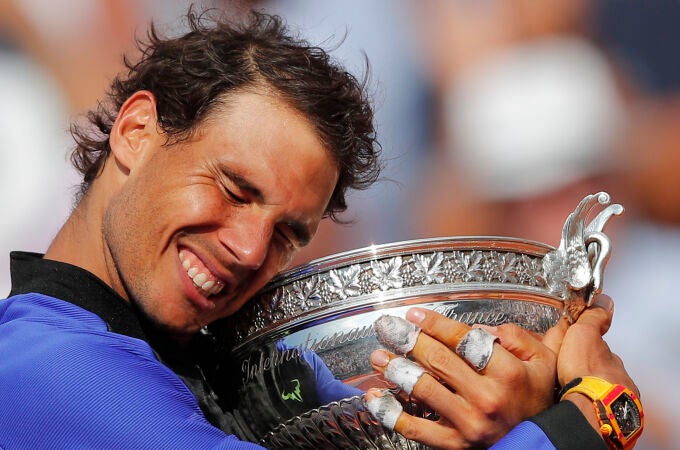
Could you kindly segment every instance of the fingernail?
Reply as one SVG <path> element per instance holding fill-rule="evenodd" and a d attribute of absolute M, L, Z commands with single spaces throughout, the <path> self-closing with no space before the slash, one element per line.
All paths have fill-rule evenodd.
<path fill-rule="evenodd" d="M 594 305 L 604 309 L 609 313 L 612 313 L 614 308 L 614 303 L 612 299 L 607 295 L 598 295 L 595 300 Z"/>
<path fill-rule="evenodd" d="M 371 354 L 370 359 L 371 363 L 377 366 L 382 367 L 387 366 L 390 361 L 389 355 L 385 351 L 381 350 L 376 350 Z"/>
<path fill-rule="evenodd" d="M 415 308 L 411 308 L 406 314 L 406 319 L 415 324 L 419 324 L 424 320 L 426 316 L 425 312 L 421 309 Z"/>

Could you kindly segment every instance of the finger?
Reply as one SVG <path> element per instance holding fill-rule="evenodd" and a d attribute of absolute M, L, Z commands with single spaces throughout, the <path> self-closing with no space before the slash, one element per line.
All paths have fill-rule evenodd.
<path fill-rule="evenodd" d="M 601 336 L 607 332 L 611 324 L 613 316 L 613 302 L 610 297 L 604 295 L 600 295 L 592 306 L 583 311 L 575 323 L 582 325 L 588 325 L 593 327 L 598 330 Z"/>
<path fill-rule="evenodd" d="M 547 347 L 532 333 L 515 324 L 504 324 L 499 326 L 473 325 L 473 328 L 481 328 L 498 337 L 501 345 L 516 357 L 522 361 L 530 361 L 538 358 L 542 359 L 554 353 Z"/>
<path fill-rule="evenodd" d="M 547 330 L 542 339 L 542 343 L 552 351 L 555 355 L 559 354 L 560 349 L 565 335 L 569 327 L 569 319 L 564 315 L 557 323 L 556 325 Z"/>
<path fill-rule="evenodd" d="M 471 327 L 464 323 L 449 319 L 442 315 L 433 311 L 423 308 L 410 308 L 406 314 L 406 319 L 418 326 L 426 333 L 451 348 L 455 348 Z"/>
<path fill-rule="evenodd" d="M 614 303 L 612 299 L 607 295 L 599 295 L 596 299 L 592 306 L 605 310 L 608 314 L 608 318 L 604 325 L 600 329 L 600 334 L 603 336 L 608 330 L 610 328 L 613 317 L 614 309 Z"/>
<path fill-rule="evenodd" d="M 379 420 L 382 425 L 397 432 L 408 439 L 416 441 L 435 448 L 467 448 L 470 444 L 452 423 L 442 418 L 437 421 L 411 415 L 403 411 L 403 406 L 389 390 L 370 389 L 365 395 L 369 411 Z"/>
<path fill-rule="evenodd" d="M 466 385 L 471 385 L 477 383 L 476 378 L 480 376 L 470 365 L 467 361 L 459 356 L 453 349 L 425 333 L 421 333 L 415 346 L 410 355 L 431 374 L 454 389 L 458 390 Z"/>
<path fill-rule="evenodd" d="M 425 308 L 410 308 L 406 314 L 406 319 L 418 326 L 422 330 L 413 349 L 410 354 L 433 375 L 442 380 L 447 384 L 457 390 L 462 386 L 474 383 L 474 379 L 478 374 L 467 362 L 453 351 L 470 330 L 470 326 L 464 323 L 449 319 L 440 314 Z"/>
<path fill-rule="evenodd" d="M 394 430 L 408 439 L 418 441 L 430 446 L 440 448 L 463 448 L 469 445 L 461 438 L 461 434 L 452 426 L 426 419 L 412 416 L 405 412 L 397 399 L 388 390 L 370 389 L 366 392 L 365 397 L 368 409 L 386 428 Z"/>
<path fill-rule="evenodd" d="M 468 448 L 470 444 L 457 429 L 431 420 L 412 416 L 406 413 L 402 413 L 395 426 L 395 430 L 407 439 L 413 440 L 421 443 L 431 448 L 449 448 L 453 449 Z"/>
<path fill-rule="evenodd" d="M 469 409 L 467 402 L 427 372 L 418 364 L 406 358 L 392 354 L 382 350 L 375 350 L 371 356 L 371 362 L 374 368 L 383 374 L 387 381 L 396 385 L 411 397 L 416 398 L 453 423 L 457 423 L 460 416 L 460 411 L 465 411 Z"/>
<path fill-rule="evenodd" d="M 412 350 L 416 343 L 421 329 L 414 324 L 398 317 L 387 315 L 383 315 L 374 321 L 373 326 L 377 340 L 385 347 L 396 354 L 406 355 Z"/>
<path fill-rule="evenodd" d="M 371 363 L 378 371 L 382 372 L 385 378 L 390 382 L 400 387 L 406 394 L 411 395 L 415 385 L 422 376 L 426 373 L 424 368 L 418 364 L 404 357 L 394 357 L 383 351 L 377 349 L 371 356 Z"/>
<path fill-rule="evenodd" d="M 614 303 L 610 296 L 601 294 L 596 297 L 595 301 L 592 306 L 600 307 L 612 315 L 614 310 Z"/>
<path fill-rule="evenodd" d="M 460 340 L 470 329 L 468 325 L 448 319 L 441 315 L 426 309 L 418 308 L 412 308 L 406 315 L 411 322 L 392 316 L 383 316 L 374 323 L 374 327 L 378 341 L 396 353 L 403 354 L 409 353 L 414 358 L 433 375 L 453 387 L 472 382 L 472 378 L 476 374 L 465 360 L 461 359 L 447 344 L 457 344 Z M 443 343 L 427 334 L 429 331 L 445 342 Z M 415 342 L 412 336 L 414 327 L 418 329 Z M 413 322 L 424 326 L 421 334 L 421 328 L 415 326 Z M 377 361 L 373 361 L 375 368 Z"/>

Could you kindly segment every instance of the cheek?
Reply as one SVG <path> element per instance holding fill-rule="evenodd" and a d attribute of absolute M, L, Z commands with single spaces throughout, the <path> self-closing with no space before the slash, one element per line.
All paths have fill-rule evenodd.
<path fill-rule="evenodd" d="M 270 248 L 267 259 L 263 265 L 262 270 L 269 278 L 273 278 L 277 274 L 286 268 L 290 263 L 292 259 L 293 253 L 290 248 L 278 245 L 275 242 Z"/>
<path fill-rule="evenodd" d="M 152 217 L 168 216 L 173 224 L 182 224 L 188 226 L 192 226 L 204 224 L 212 224 L 222 219 L 226 210 L 223 198 L 217 193 L 207 187 L 199 186 L 194 186 L 183 190 L 179 190 L 172 194 L 172 193 L 164 198 L 163 205 L 152 209 L 156 210 L 156 214 Z"/>
<path fill-rule="evenodd" d="M 299 249 L 294 249 L 292 250 L 286 250 L 284 255 L 283 253 L 279 271 L 288 268 L 296 255 L 299 253 Z"/>
<path fill-rule="evenodd" d="M 266 259 L 253 278 L 248 289 L 250 295 L 251 295 L 258 291 L 279 273 L 287 267 L 292 259 L 292 255 L 290 250 L 272 245 L 269 251 Z"/>

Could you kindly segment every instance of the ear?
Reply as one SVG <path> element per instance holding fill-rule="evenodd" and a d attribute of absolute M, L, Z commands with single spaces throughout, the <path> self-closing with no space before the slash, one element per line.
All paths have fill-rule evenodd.
<path fill-rule="evenodd" d="M 141 161 L 148 150 L 154 147 L 155 142 L 160 138 L 157 128 L 156 98 L 150 91 L 138 91 L 128 98 L 121 107 L 117 117 L 112 127 L 109 139 L 112 155 L 115 159 L 119 167 L 123 169 L 128 173 Z"/>

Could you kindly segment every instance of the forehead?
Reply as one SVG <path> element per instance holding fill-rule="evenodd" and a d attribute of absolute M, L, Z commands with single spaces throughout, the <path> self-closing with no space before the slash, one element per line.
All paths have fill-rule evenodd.
<path fill-rule="evenodd" d="M 211 134 L 224 137 L 228 133 L 230 138 L 270 144 L 275 135 L 279 138 L 283 135 L 290 140 L 296 140 L 322 147 L 327 151 L 328 155 L 332 157 L 332 153 L 327 147 L 321 134 L 312 119 L 297 109 L 283 96 L 267 86 L 261 87 L 254 85 L 227 94 L 221 97 L 218 103 L 205 119 L 203 126 L 199 126 L 199 135 Z"/>
<path fill-rule="evenodd" d="M 277 192 L 282 194 L 295 188 L 322 188 L 334 187 L 337 180 L 338 166 L 331 153 L 323 143 L 316 128 L 307 117 L 294 108 L 280 96 L 267 92 L 241 91 L 228 96 L 220 107 L 216 108 L 197 135 L 201 151 L 240 176 L 263 188 L 276 186 Z"/>

